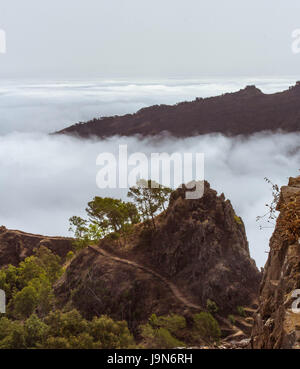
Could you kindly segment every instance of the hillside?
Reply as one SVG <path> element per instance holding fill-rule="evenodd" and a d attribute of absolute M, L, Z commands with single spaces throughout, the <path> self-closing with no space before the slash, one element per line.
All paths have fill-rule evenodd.
<path fill-rule="evenodd" d="M 108 314 L 115 319 L 125 319 L 134 333 L 140 324 L 145 323 L 153 313 L 160 316 L 172 313 L 179 314 L 191 319 L 192 314 L 206 309 L 208 300 L 214 301 L 218 307 L 219 320 L 225 336 L 235 332 L 226 319 L 229 314 L 237 315 L 237 306 L 253 306 L 256 302 L 260 277 L 260 273 L 250 256 L 243 222 L 234 212 L 230 202 L 222 195 L 218 196 L 206 181 L 204 197 L 197 200 L 184 200 L 186 190 L 180 189 L 172 193 L 168 209 L 156 218 L 156 229 L 149 231 L 138 225 L 124 246 L 108 238 L 101 241 L 98 246 L 89 247 L 80 252 L 71 262 L 66 272 L 55 286 L 55 293 L 61 306 L 67 305 L 77 309 L 84 316 L 89 319 L 95 315 Z M 243 332 L 242 337 L 250 333 L 250 324 L 235 317 Z"/>
<path fill-rule="evenodd" d="M 62 130 L 57 134 L 71 134 L 86 138 L 91 136 L 106 137 L 115 135 L 126 136 L 136 135 L 147 136 L 161 135 L 164 131 L 176 137 L 185 137 L 213 133 L 221 133 L 227 135 L 246 135 L 264 131 L 274 131 L 281 130 L 287 132 L 295 132 L 300 130 L 300 83 L 299 83 L 285 91 L 272 94 L 265 94 L 254 86 L 249 86 L 235 93 L 227 93 L 220 96 L 207 98 L 198 98 L 191 102 L 183 102 L 172 106 L 168 105 L 157 105 L 141 109 L 137 113 L 118 116 L 97 118 L 85 123 L 78 123 Z"/>
<path fill-rule="evenodd" d="M 64 259 L 69 251 L 73 249 L 72 240 L 71 238 L 63 237 L 51 237 L 28 233 L 16 230 L 10 230 L 3 226 L 0 226 L 0 268 L 1 268 L 10 264 L 16 266 L 22 261 L 33 254 L 35 249 L 39 248 L 41 246 L 45 246 L 55 254 Z"/>
<path fill-rule="evenodd" d="M 259 304 L 259 308 L 255 317 L 255 322 L 252 334 L 252 347 L 256 349 L 278 349 L 283 348 L 287 349 L 296 348 L 300 348 L 300 320 L 299 311 L 293 311 L 293 303 L 295 303 L 295 308 L 299 308 L 298 303 L 300 280 L 300 250 L 299 246 L 300 226 L 300 177 L 296 178 L 290 178 L 288 186 L 282 186 L 279 202 L 277 208 L 280 212 L 273 235 L 270 241 L 270 249 L 269 256 L 264 271 L 263 278 L 260 289 Z"/>

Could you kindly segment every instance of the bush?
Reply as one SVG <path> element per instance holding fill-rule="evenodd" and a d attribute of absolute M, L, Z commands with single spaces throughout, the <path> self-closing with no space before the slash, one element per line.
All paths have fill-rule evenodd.
<path fill-rule="evenodd" d="M 186 345 L 177 338 L 182 332 L 186 327 L 186 322 L 185 318 L 179 315 L 173 314 L 157 317 L 156 314 L 152 314 L 149 320 L 148 324 L 144 325 L 140 327 L 141 331 L 141 336 L 145 339 L 147 348 L 154 348 L 165 349 L 179 347 L 185 347 Z"/>
<path fill-rule="evenodd" d="M 244 308 L 241 306 L 237 306 L 237 312 L 241 317 L 245 317 L 246 315 Z"/>
<path fill-rule="evenodd" d="M 186 321 L 184 317 L 179 315 L 173 314 L 166 316 L 162 316 L 158 317 L 154 314 L 150 317 L 149 322 L 149 324 L 154 328 L 164 328 L 166 329 L 173 334 L 177 335 L 179 331 L 185 328 L 186 328 Z"/>
<path fill-rule="evenodd" d="M 207 299 L 207 303 L 206 305 L 207 309 L 211 314 L 215 314 L 217 313 L 219 309 L 216 303 L 213 301 L 209 299 Z"/>
<path fill-rule="evenodd" d="M 228 315 L 228 321 L 229 319 L 230 323 L 234 325 L 235 323 L 235 317 L 231 314 Z"/>
<path fill-rule="evenodd" d="M 195 329 L 202 339 L 212 341 L 217 341 L 220 339 L 221 333 L 220 328 L 218 323 L 215 319 L 210 313 L 206 312 L 200 312 L 202 313 L 195 314 L 193 317 L 195 325 Z"/>

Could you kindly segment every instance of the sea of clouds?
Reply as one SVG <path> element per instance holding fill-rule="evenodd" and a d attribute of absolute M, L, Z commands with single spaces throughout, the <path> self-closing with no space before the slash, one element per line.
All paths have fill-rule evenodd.
<path fill-rule="evenodd" d="M 236 212 L 245 221 L 251 254 L 259 266 L 263 266 L 267 256 L 269 238 L 273 228 L 260 229 L 255 217 L 266 212 L 265 204 L 272 200 L 270 186 L 263 181 L 266 176 L 279 185 L 286 184 L 288 177 L 299 174 L 300 162 L 300 134 L 256 134 L 246 139 L 241 137 L 227 138 L 221 135 L 207 135 L 183 139 L 177 139 L 166 137 L 158 141 L 147 139 L 114 137 L 104 140 L 91 139 L 84 140 L 63 136 L 50 136 L 46 134 L 78 121 L 90 119 L 96 116 L 112 115 L 133 112 L 142 107 L 157 103 L 173 103 L 183 100 L 191 100 L 198 96 L 210 96 L 230 91 L 235 91 L 253 82 L 265 92 L 272 92 L 282 90 L 293 84 L 295 80 L 281 79 L 277 80 L 203 81 L 142 82 L 134 83 L 116 81 L 92 83 L 88 82 L 48 83 L 5 83 L 0 89 L 0 223 L 11 229 L 19 229 L 29 232 L 52 235 L 68 235 L 68 219 L 73 215 L 83 215 L 86 204 L 94 195 L 121 197 L 126 199 L 127 189 L 99 189 L 96 185 L 96 176 L 99 169 L 96 165 L 96 159 L 99 154 L 105 152 L 117 153 L 120 144 L 128 145 L 129 153 L 142 152 L 149 156 L 153 152 L 180 152 L 205 153 L 205 177 L 219 193 L 224 192 L 225 196 L 231 200 Z"/>

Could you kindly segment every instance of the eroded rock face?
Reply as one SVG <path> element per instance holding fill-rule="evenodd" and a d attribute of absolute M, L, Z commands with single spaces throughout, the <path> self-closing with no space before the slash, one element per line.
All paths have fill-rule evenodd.
<path fill-rule="evenodd" d="M 269 256 L 264 271 L 263 278 L 260 289 L 259 308 L 255 317 L 255 321 L 252 333 L 252 348 L 296 348 L 300 347 L 298 341 L 300 325 L 300 313 L 296 313 L 292 311 L 292 305 L 296 298 L 292 296 L 294 290 L 300 289 L 300 257 L 299 228 L 297 228 L 295 220 L 300 218 L 300 177 L 296 178 L 290 178 L 288 186 L 282 186 L 280 197 L 277 210 L 281 211 L 277 221 L 275 230 L 270 241 L 270 249 Z"/>
<path fill-rule="evenodd" d="M 229 200 L 225 200 L 224 195 L 218 196 L 206 181 L 204 197 L 197 200 L 186 200 L 184 190 L 180 189 L 172 194 L 168 209 L 156 218 L 156 230 L 144 230 L 140 224 L 128 241 L 126 247 L 118 245 L 117 241 L 106 239 L 100 242 L 99 247 L 114 255 L 150 269 L 163 278 L 160 278 L 140 268 L 116 262 L 110 258 L 96 253 L 90 248 L 84 250 L 72 261 L 65 274 L 57 284 L 55 290 L 61 306 L 69 303 L 88 317 L 101 314 L 108 314 L 117 319 L 126 319 L 132 328 L 149 318 L 152 313 L 160 315 L 177 312 L 181 314 L 188 313 L 189 308 L 177 298 L 163 280 L 170 281 L 191 304 L 206 308 L 207 298 L 215 301 L 219 307 L 219 313 L 227 317 L 231 312 L 235 313 L 238 305 L 251 305 L 257 296 L 260 279 L 260 273 L 250 256 L 243 222 L 234 212 Z"/>
<path fill-rule="evenodd" d="M 158 270 L 184 289 L 192 298 L 195 303 L 206 306 L 207 298 L 215 301 L 220 309 L 220 313 L 225 315 L 236 312 L 237 306 L 250 305 L 256 300 L 261 276 L 253 260 L 251 259 L 244 225 L 242 219 L 236 215 L 229 200 L 225 200 L 224 194 L 218 196 L 216 191 L 212 190 L 209 184 L 205 181 L 205 192 L 202 198 L 195 200 L 185 200 L 185 189 L 179 189 L 172 194 L 169 206 L 164 217 L 159 220 L 158 227 L 150 243 L 147 247 L 138 246 L 135 251 L 138 254 L 143 251 L 144 260 L 154 266 Z"/>
<path fill-rule="evenodd" d="M 13 230 L 9 230 L 2 226 L 0 228 L 0 268 L 9 264 L 17 266 L 19 263 L 27 257 L 32 255 L 35 249 L 42 245 L 48 248 L 53 252 L 63 258 L 65 257 L 68 252 L 72 250 L 72 239 L 61 237 L 49 237 L 40 235 L 30 234 L 24 232 Z"/>

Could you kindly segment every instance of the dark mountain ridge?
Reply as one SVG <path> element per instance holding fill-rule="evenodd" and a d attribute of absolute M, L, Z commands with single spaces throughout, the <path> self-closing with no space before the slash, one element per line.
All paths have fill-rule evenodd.
<path fill-rule="evenodd" d="M 213 133 L 220 133 L 231 136 L 240 135 L 246 135 L 264 131 L 274 131 L 295 132 L 300 130 L 300 81 L 295 85 L 282 92 L 271 94 L 265 94 L 254 86 L 249 86 L 237 92 L 224 94 L 219 96 L 206 98 L 198 98 L 190 102 L 183 102 L 173 105 L 156 105 L 142 109 L 134 114 L 127 114 L 123 116 L 117 116 L 96 118 L 85 123 L 78 123 L 55 133 L 77 135 L 85 138 L 93 136 L 100 137 L 107 137 L 116 135 L 125 136 L 139 135 L 144 136 L 156 136 L 166 132 L 175 137 L 185 137 Z"/>

